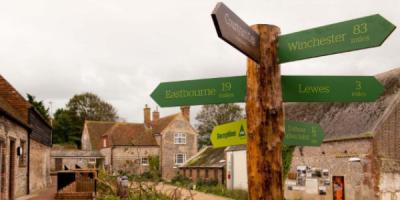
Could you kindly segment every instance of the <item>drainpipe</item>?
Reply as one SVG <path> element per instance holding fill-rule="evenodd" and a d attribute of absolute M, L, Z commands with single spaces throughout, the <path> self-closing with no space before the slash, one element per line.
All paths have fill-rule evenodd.
<path fill-rule="evenodd" d="M 31 134 L 33 131 L 32 127 L 28 132 L 27 147 L 27 194 L 30 194 L 30 142 Z M 29 126 L 31 124 L 31 120 L 29 114 L 33 111 L 29 110 L 28 115 L 28 122 Z"/>
<path fill-rule="evenodd" d="M 110 158 L 110 166 L 111 174 L 113 174 L 113 154 L 114 146 L 111 147 Z"/>

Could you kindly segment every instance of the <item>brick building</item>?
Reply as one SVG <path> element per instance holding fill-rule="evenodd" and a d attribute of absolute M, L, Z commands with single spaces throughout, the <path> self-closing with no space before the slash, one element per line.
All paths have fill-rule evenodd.
<path fill-rule="evenodd" d="M 377 75 L 376 77 L 385 86 L 385 92 L 377 101 L 365 103 L 294 103 L 285 105 L 286 119 L 319 123 L 325 132 L 325 138 L 323 144 L 318 147 L 299 147 L 295 149 L 290 173 L 288 181 L 290 190 L 286 190 L 286 198 L 291 199 L 314 199 L 318 198 L 333 199 L 335 189 L 335 195 L 344 195 L 346 200 L 377 199 L 387 200 L 400 199 L 400 80 L 400 68 Z M 343 185 L 344 191 L 340 191 Z"/>
<path fill-rule="evenodd" d="M 160 168 L 163 179 L 171 179 L 177 174 L 177 166 L 182 164 L 197 152 L 197 133 L 191 125 L 190 120 L 190 107 L 181 107 L 181 112 L 175 114 L 160 118 L 160 113 L 156 110 L 151 114 L 150 108 L 144 107 L 144 123 L 107 122 L 89 121 L 85 122 L 81 139 L 82 145 L 82 150 L 98 150 L 105 156 L 104 165 L 111 172 L 116 173 L 121 172 L 138 173 L 142 173 L 148 170 L 149 166 L 149 158 L 152 156 L 158 156 L 160 160 Z"/>
<path fill-rule="evenodd" d="M 1 105 L 3 112 L 1 116 L 2 120 L 0 123 L 0 145 L 2 150 L 1 157 L 1 177 L 0 190 L 2 199 L 13 199 L 20 196 L 31 193 L 49 186 L 50 182 L 50 159 L 51 137 L 51 126 L 33 107 L 33 106 L 22 97 L 15 88 L 0 75 L 0 91 Z"/>

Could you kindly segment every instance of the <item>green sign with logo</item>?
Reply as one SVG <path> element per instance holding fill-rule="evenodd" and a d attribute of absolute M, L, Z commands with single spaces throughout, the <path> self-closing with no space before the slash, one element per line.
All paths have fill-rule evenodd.
<path fill-rule="evenodd" d="M 304 59 L 321 56 L 368 48 L 380 46 L 393 31 L 396 27 L 394 25 L 378 14 L 369 16 L 338 23 L 333 24 L 302 31 L 280 36 L 278 42 L 279 46 L 278 50 L 279 58 L 279 62 L 281 63 Z"/>
<path fill-rule="evenodd" d="M 247 138 L 247 121 L 248 120 L 245 119 L 237 121 L 229 123 L 228 123 L 214 127 L 210 137 L 210 139 L 213 145 L 213 147 L 220 147 L 238 145 L 242 144 L 246 144 Z"/>
<path fill-rule="evenodd" d="M 288 145 L 303 146 L 319 146 L 322 142 L 324 138 L 324 133 L 322 129 L 319 124 L 302 122 L 298 121 L 286 120 L 285 123 L 285 131 L 284 144 Z M 235 122 L 228 123 L 214 127 L 210 137 L 212 143 L 214 148 L 221 147 L 239 145 L 247 143 L 247 120 L 243 119 Z"/>
<path fill-rule="evenodd" d="M 282 93 L 284 102 L 351 102 L 374 101 L 381 95 L 384 90 L 383 86 L 372 76 L 281 76 L 282 88 Z M 193 105 L 216 104 L 225 103 L 244 102 L 246 94 L 246 76 L 237 76 L 235 77 L 229 77 L 183 81 L 161 83 L 153 92 L 150 96 L 162 107 L 166 107 L 186 105 Z"/>

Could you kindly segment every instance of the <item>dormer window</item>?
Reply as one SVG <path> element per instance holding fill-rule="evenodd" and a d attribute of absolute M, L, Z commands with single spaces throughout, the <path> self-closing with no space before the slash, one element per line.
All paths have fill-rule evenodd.
<path fill-rule="evenodd" d="M 186 134 L 184 133 L 175 133 L 174 138 L 174 144 L 186 144 Z"/>

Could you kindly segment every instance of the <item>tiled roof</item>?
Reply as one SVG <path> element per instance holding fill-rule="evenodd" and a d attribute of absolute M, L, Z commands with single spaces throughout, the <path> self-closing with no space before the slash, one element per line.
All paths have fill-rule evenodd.
<path fill-rule="evenodd" d="M 20 94 L 18 92 L 4 77 L 0 75 L 0 96 L 2 96 L 8 103 L 10 105 L 18 112 L 21 117 L 25 122 L 26 123 L 28 123 L 28 110 L 31 106 L 29 102 L 25 100 L 25 98 Z"/>
<path fill-rule="evenodd" d="M 86 121 L 85 124 L 87 127 L 90 139 L 91 144 L 93 149 L 100 149 L 102 145 L 101 141 L 102 135 L 107 135 L 111 139 L 110 144 L 113 145 L 133 145 L 158 146 L 153 134 L 160 134 L 175 118 L 179 113 L 171 115 L 166 116 L 159 119 L 157 123 L 153 125 L 152 129 L 145 129 L 144 124 L 142 123 L 135 123 L 115 122 L 93 121 Z"/>
<path fill-rule="evenodd" d="M 67 150 L 63 149 L 65 150 L 51 150 L 50 156 L 53 157 L 75 157 L 79 158 L 83 157 L 96 158 L 103 158 L 104 156 L 98 151 L 93 151 L 75 150 Z"/>
<path fill-rule="evenodd" d="M 112 145 L 124 145 L 145 146 L 158 146 L 158 145 L 150 129 L 145 129 L 143 124 L 127 123 L 120 123 L 118 122 L 113 125 L 113 127 L 108 130 L 104 135 L 108 135 L 111 140 L 110 143 Z"/>
<path fill-rule="evenodd" d="M 385 87 L 385 90 L 381 97 L 374 102 L 370 102 L 338 103 L 285 103 L 285 119 L 319 123 L 325 132 L 325 141 L 340 140 L 345 139 L 371 137 L 374 135 L 375 129 L 380 122 L 386 115 L 392 113 L 387 111 L 391 111 L 391 106 L 399 103 L 400 91 L 400 68 L 399 68 L 380 74 L 376 75 L 377 80 Z"/>
<path fill-rule="evenodd" d="M 21 117 L 20 113 L 13 108 L 1 95 L 0 98 L 0 110 L 4 112 L 9 117 L 13 120 L 14 120 L 18 123 L 26 128 L 29 128 L 29 126 L 25 120 Z"/>
<path fill-rule="evenodd" d="M 85 126 L 87 127 L 90 139 L 91 145 L 92 145 L 92 149 L 100 149 L 101 147 L 101 139 L 102 135 L 108 131 L 116 122 L 112 122 L 94 121 L 85 121 Z"/>
<path fill-rule="evenodd" d="M 224 167 L 225 165 L 225 147 L 220 148 L 207 147 L 199 152 L 184 164 L 182 167 Z"/>
<path fill-rule="evenodd" d="M 159 119 L 155 126 L 154 125 L 154 121 L 153 124 L 153 134 L 159 134 L 169 125 L 171 121 L 173 121 L 176 116 L 180 114 L 178 113 L 176 114 L 175 114 L 163 117 Z"/>

